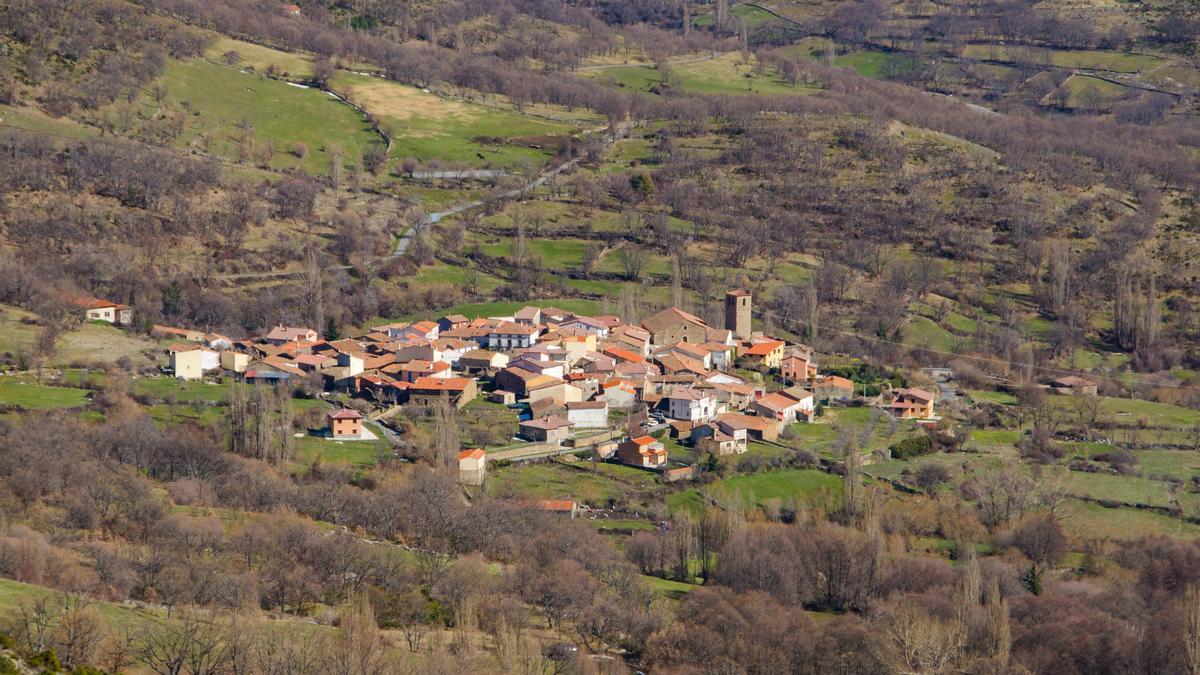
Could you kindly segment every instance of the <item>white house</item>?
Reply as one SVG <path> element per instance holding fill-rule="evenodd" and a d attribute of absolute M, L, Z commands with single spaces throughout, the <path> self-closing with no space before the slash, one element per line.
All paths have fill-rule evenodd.
<path fill-rule="evenodd" d="M 753 403 L 753 408 L 758 415 L 766 418 L 773 419 L 782 424 L 789 424 L 798 420 L 807 421 L 814 409 L 812 392 L 802 391 L 798 393 L 792 389 L 768 394 L 760 398 Z"/>
<path fill-rule="evenodd" d="M 664 397 L 668 403 L 668 416 L 673 419 L 694 422 L 704 422 L 712 420 L 717 414 L 716 398 L 708 393 L 689 387 L 677 387 Z"/>
<path fill-rule="evenodd" d="M 245 352 L 227 351 L 220 352 L 219 360 L 221 368 L 227 370 L 238 373 L 244 373 L 250 362 L 250 355 Z"/>
<path fill-rule="evenodd" d="M 609 328 L 607 325 L 588 317 L 576 316 L 560 324 L 559 330 L 576 331 L 592 335 L 601 339 L 606 338 L 609 334 Z"/>
<path fill-rule="evenodd" d="M 615 379 L 604 383 L 601 387 L 601 395 L 604 397 L 610 408 L 617 409 L 628 409 L 634 407 L 637 401 L 637 391 L 635 386 L 631 383 L 624 380 Z"/>
<path fill-rule="evenodd" d="M 494 349 L 510 349 L 527 348 L 533 346 L 536 341 L 541 329 L 535 325 L 525 325 L 509 322 L 501 322 L 490 329 L 484 338 L 485 342 L 483 346 Z"/>
<path fill-rule="evenodd" d="M 431 321 L 421 321 L 409 324 L 394 324 L 386 327 L 387 334 L 393 340 L 397 341 L 414 339 L 432 341 L 437 339 L 439 334 L 439 325 Z"/>
<path fill-rule="evenodd" d="M 207 347 L 219 351 L 233 349 L 233 341 L 229 338 L 223 335 L 214 333 L 209 333 L 203 336 L 203 344 Z"/>
<path fill-rule="evenodd" d="M 362 373 L 365 365 L 366 355 L 346 352 L 339 352 L 337 356 L 338 366 L 347 368 L 347 375 L 352 376 L 357 375 Z"/>
<path fill-rule="evenodd" d="M 133 311 L 130 306 L 102 299 L 89 297 L 70 298 L 72 303 L 84 311 L 84 319 L 88 321 L 100 321 L 123 325 L 131 325 L 133 318 Z"/>
<path fill-rule="evenodd" d="M 592 429 L 608 428 L 608 402 L 603 400 L 592 401 L 568 402 L 564 404 L 567 410 L 567 420 L 572 423 L 575 428 Z"/>
<path fill-rule="evenodd" d="M 697 426 L 692 431 L 691 440 L 699 448 L 707 450 L 721 456 L 732 454 L 740 454 L 748 451 L 748 441 L 747 430 L 743 428 L 726 430 L 716 423 Z"/>
<path fill-rule="evenodd" d="M 531 358 L 527 355 L 523 355 L 509 363 L 510 365 L 517 366 L 529 371 L 562 379 L 566 375 L 565 363 L 556 361 L 542 360 L 535 358 Z"/>
<path fill-rule="evenodd" d="M 169 365 L 176 378 L 192 380 L 201 379 L 204 373 L 220 368 L 220 354 L 215 351 L 192 345 L 185 346 L 179 345 L 171 345 L 169 356 Z"/>

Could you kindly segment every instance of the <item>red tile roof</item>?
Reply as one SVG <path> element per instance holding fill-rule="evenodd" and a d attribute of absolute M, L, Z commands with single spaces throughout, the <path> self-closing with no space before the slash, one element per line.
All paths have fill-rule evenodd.
<path fill-rule="evenodd" d="M 772 340 L 756 343 L 744 351 L 744 355 L 765 356 L 778 349 L 784 346 L 785 342 Z"/>
<path fill-rule="evenodd" d="M 528 420 L 520 423 L 519 427 L 540 429 L 551 430 L 572 426 L 571 422 L 560 417 L 552 416 L 534 420 Z"/>
<path fill-rule="evenodd" d="M 351 419 L 361 419 L 362 415 L 358 412 L 352 409 L 344 408 L 328 414 L 328 418 L 332 420 Z"/>
<path fill-rule="evenodd" d="M 413 389 L 437 391 L 454 391 L 461 392 L 465 390 L 471 381 L 469 378 L 448 378 L 418 377 L 412 384 Z"/>
<path fill-rule="evenodd" d="M 619 347 L 606 347 L 602 353 L 616 359 L 636 363 L 643 363 L 646 359 L 641 355 Z"/>
<path fill-rule="evenodd" d="M 458 455 L 458 460 L 461 461 L 465 459 L 479 459 L 485 456 L 486 454 L 481 448 L 462 450 Z"/>
<path fill-rule="evenodd" d="M 757 405 L 776 411 L 783 411 L 798 405 L 798 401 L 780 393 L 776 392 L 764 396 L 756 401 Z"/>

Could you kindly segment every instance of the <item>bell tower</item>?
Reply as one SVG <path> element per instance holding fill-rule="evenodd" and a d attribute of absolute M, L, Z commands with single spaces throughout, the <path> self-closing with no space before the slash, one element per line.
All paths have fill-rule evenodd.
<path fill-rule="evenodd" d="M 725 328 L 733 332 L 736 338 L 744 340 L 750 339 L 752 330 L 751 326 L 752 312 L 752 295 L 749 291 L 738 289 L 727 291 L 725 298 Z"/>

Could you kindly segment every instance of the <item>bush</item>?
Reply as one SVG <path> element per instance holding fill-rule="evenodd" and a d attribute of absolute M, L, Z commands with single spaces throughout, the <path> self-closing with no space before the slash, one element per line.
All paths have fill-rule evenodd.
<path fill-rule="evenodd" d="M 904 460 L 923 455 L 928 454 L 933 451 L 933 443 L 929 436 L 923 435 L 921 436 L 906 438 L 889 447 L 893 459 Z"/>
<path fill-rule="evenodd" d="M 28 658 L 28 664 L 36 668 L 41 668 L 49 672 L 57 672 L 61 670 L 62 666 L 54 650 L 50 649 L 45 651 L 40 652 Z"/>

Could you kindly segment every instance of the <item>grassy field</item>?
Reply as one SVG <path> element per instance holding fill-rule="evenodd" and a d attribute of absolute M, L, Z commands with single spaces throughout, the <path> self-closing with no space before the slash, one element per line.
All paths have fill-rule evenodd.
<path fill-rule="evenodd" d="M 1015 405 L 1017 401 L 1015 395 L 1008 392 L 998 391 L 991 391 L 973 390 L 968 392 L 970 397 L 975 401 L 981 403 L 989 403 L 1003 405 Z"/>
<path fill-rule="evenodd" d="M 841 496 L 841 479 L 837 476 L 816 470 L 791 469 L 751 475 L 737 475 L 711 484 L 703 489 L 713 497 L 724 502 L 740 505 L 744 509 L 761 507 L 766 500 L 775 499 L 794 502 L 800 508 L 829 509 L 836 505 Z M 690 489 L 674 493 L 666 498 L 670 512 L 697 511 L 703 501 L 698 490 Z"/>
<path fill-rule="evenodd" d="M 451 306 L 435 312 L 421 312 L 394 318 L 379 318 L 370 322 L 369 325 L 381 325 L 398 321 L 428 318 L 435 315 L 462 314 L 468 318 L 498 316 L 510 316 L 525 306 L 556 307 L 571 312 L 577 312 L 584 315 L 593 315 L 599 313 L 600 305 L 597 301 L 565 298 L 524 302 L 467 303 Z"/>
<path fill-rule="evenodd" d="M 888 460 L 871 464 L 864 468 L 864 473 L 869 476 L 890 479 L 900 479 L 906 470 L 911 472 L 924 464 L 933 464 L 941 466 L 949 470 L 952 477 L 992 465 L 998 465 L 1002 461 L 997 453 L 979 452 L 981 453 L 935 453 L 918 457 L 908 460 Z"/>
<path fill-rule="evenodd" d="M 1164 60 L 1156 56 L 1108 51 L 1086 50 L 1050 50 L 1031 47 L 1012 47 L 1000 45 L 967 45 L 963 50 L 962 55 L 968 58 L 993 61 L 1041 64 L 1070 68 L 1105 70 L 1127 73 L 1145 72 L 1166 64 Z"/>
<path fill-rule="evenodd" d="M 969 437 L 971 442 L 979 446 L 989 446 L 993 447 L 1002 446 L 1006 447 L 1011 446 L 1019 441 L 1021 437 L 1021 432 L 1017 430 L 1011 430 L 1003 429 L 1001 430 L 971 430 Z"/>
<path fill-rule="evenodd" d="M 1167 427 L 1179 429 L 1192 429 L 1200 424 L 1200 410 L 1169 404 L 1136 399 L 1100 397 L 1100 418 L 1121 425 L 1137 425 L 1155 427 Z M 1074 404 L 1070 396 L 1053 396 L 1048 399 L 1053 405 L 1070 409 Z"/>
<path fill-rule="evenodd" d="M 170 405 L 166 404 L 155 404 L 144 407 L 145 411 L 157 422 L 163 425 L 174 425 L 186 421 L 205 426 L 209 426 L 221 423 L 225 416 L 225 408 L 221 406 L 210 406 L 187 404 Z"/>
<path fill-rule="evenodd" d="M 587 522 L 601 532 L 612 531 L 652 531 L 656 529 L 655 523 L 643 520 L 625 519 L 600 519 L 589 519 Z"/>
<path fill-rule="evenodd" d="M 771 69 L 757 74 L 752 63 L 743 63 L 740 54 L 728 53 L 709 60 L 669 65 L 665 72 L 648 65 L 632 65 L 588 71 L 584 74 L 626 89 L 645 92 L 666 80 L 670 87 L 687 93 L 704 94 L 808 94 L 813 90 L 803 85 L 791 85 Z"/>
<path fill-rule="evenodd" d="M 1094 538 L 1104 538 L 1118 540 L 1137 540 L 1149 535 L 1161 535 L 1188 538 L 1200 537 L 1200 527 L 1160 513 L 1124 508 L 1107 508 L 1101 505 L 1068 499 L 1062 506 L 1060 515 L 1065 529 L 1074 536 L 1085 539 Z"/>
<path fill-rule="evenodd" d="M 396 158 L 412 157 L 424 162 L 435 159 L 476 165 L 513 166 L 528 160 L 540 165 L 554 153 L 555 138 L 578 133 L 578 128 L 508 110 L 448 99 L 420 89 L 372 77 L 342 72 L 333 81 L 332 88 L 374 115 L 392 139 L 391 157 Z"/>
<path fill-rule="evenodd" d="M 446 284 L 465 289 L 470 281 L 471 273 L 475 271 L 474 283 L 478 291 L 484 293 L 492 291 L 503 284 L 505 280 L 497 276 L 463 266 L 438 263 L 423 267 L 408 279 L 410 283 L 418 285 Z"/>
<path fill-rule="evenodd" d="M 757 6 L 737 4 L 728 9 L 729 19 L 738 18 L 743 20 L 748 28 L 752 29 L 764 25 L 778 23 L 783 23 L 780 19 L 769 12 Z M 712 26 L 716 17 L 711 13 L 696 15 L 692 21 L 693 26 L 700 28 L 707 28 Z"/>
<path fill-rule="evenodd" d="M 1137 467 L 1144 476 L 1151 477 L 1164 476 L 1186 481 L 1200 474 L 1200 451 L 1172 450 L 1140 450 L 1134 453 L 1137 460 Z"/>
<path fill-rule="evenodd" d="M 1144 477 L 1132 476 L 1123 476 L 1101 473 L 1089 473 L 1074 471 L 1062 471 L 1061 477 L 1068 493 L 1078 496 L 1123 503 L 1157 506 L 1169 506 L 1172 502 L 1163 482 Z M 1197 496 L 1183 492 L 1180 496 L 1180 502 L 1185 506 L 1197 502 Z"/>
<path fill-rule="evenodd" d="M 868 50 L 864 50 L 838 56 L 833 59 L 833 65 L 841 67 L 849 67 L 865 77 L 878 78 L 883 77 L 886 73 L 886 67 L 892 64 L 901 67 L 910 68 L 916 65 L 916 59 L 909 56 Z"/>
<path fill-rule="evenodd" d="M 89 605 L 95 608 L 113 628 L 118 626 L 141 630 L 152 628 L 165 622 L 165 610 L 148 610 L 100 601 L 92 601 Z M 0 613 L 10 617 L 23 602 L 28 602 L 47 597 L 62 597 L 59 593 L 47 588 L 23 583 L 8 579 L 0 579 Z"/>
<path fill-rule="evenodd" d="M 0 404 L 18 406 L 24 409 L 35 410 L 84 407 L 88 404 L 89 391 L 83 389 L 42 385 L 28 383 L 10 378 L 2 378 L 0 382 Z"/>
<path fill-rule="evenodd" d="M 366 424 L 380 440 L 374 441 L 336 441 L 314 436 L 306 436 L 296 439 L 296 463 L 308 464 L 319 459 L 322 463 L 346 465 L 352 467 L 363 467 L 375 465 L 382 454 L 390 452 L 390 448 L 381 430 L 373 424 Z"/>
<path fill-rule="evenodd" d="M 364 117 L 352 108 L 320 90 L 303 88 L 251 74 L 203 59 L 194 59 L 186 62 L 169 61 L 162 81 L 167 87 L 167 101 L 184 107 L 189 113 L 179 143 L 199 145 L 218 155 L 237 159 L 242 133 L 250 134 L 260 144 L 272 143 L 275 151 L 269 163 L 275 169 L 301 168 L 313 174 L 327 173 L 330 151 L 340 150 L 346 166 L 351 166 L 367 145 L 380 140 Z M 295 143 L 304 143 L 310 150 L 303 160 L 290 153 Z M 148 94 L 142 100 L 151 113 L 156 105 Z"/>
<path fill-rule="evenodd" d="M 907 345 L 914 348 L 924 348 L 946 352 L 953 352 L 957 346 L 966 342 L 963 338 L 955 335 L 927 318 L 920 316 L 914 316 L 909 319 L 907 327 L 903 331 L 903 342 Z"/>
<path fill-rule="evenodd" d="M 514 465 L 498 469 L 489 476 L 487 488 L 491 494 L 501 497 L 531 499 L 572 499 L 591 506 L 602 506 L 623 501 L 627 495 L 638 487 L 606 471 L 589 471 L 573 469 L 556 463 L 540 463 L 528 465 Z M 653 474 L 639 472 L 652 479 Z M 607 468 L 611 465 L 596 465 Z"/>
<path fill-rule="evenodd" d="M 677 600 L 687 593 L 696 588 L 695 585 L 679 581 L 665 579 L 653 576 L 644 576 L 642 577 L 651 588 L 668 599 Z"/>
<path fill-rule="evenodd" d="M 57 342 L 55 354 L 49 359 L 49 364 L 58 366 L 76 363 L 113 363 L 125 356 L 138 365 L 145 365 L 153 361 L 146 356 L 147 351 L 156 352 L 162 349 L 159 343 L 104 323 L 87 322 L 73 330 L 62 333 Z M 35 319 L 35 314 L 10 306 L 0 305 L 0 353 L 6 352 L 14 354 L 30 353 L 41 327 L 31 322 Z"/>
<path fill-rule="evenodd" d="M 281 78 L 297 80 L 304 80 L 312 76 L 313 62 L 310 55 L 282 51 L 259 45 L 221 36 L 211 44 L 205 52 L 205 57 L 215 61 L 224 61 L 224 55 L 232 50 L 240 56 L 235 66 L 245 69 L 251 69 L 265 74 L 272 65 Z"/>
<path fill-rule="evenodd" d="M 562 238 L 564 239 L 532 239 L 527 242 L 529 252 L 539 257 L 545 267 L 553 271 L 560 271 L 581 266 L 586 248 L 599 243 L 593 240 Z M 479 247 L 485 254 L 496 257 L 507 257 L 513 254 L 514 239 L 504 237 L 485 243 L 478 243 Z"/>
<path fill-rule="evenodd" d="M 196 402 L 219 403 L 224 402 L 228 396 L 229 385 L 223 384 L 215 384 L 197 381 L 186 381 L 173 378 L 163 377 L 138 379 L 131 384 L 130 391 L 133 395 L 139 395 L 162 401 L 170 399 L 184 403 Z"/>
<path fill-rule="evenodd" d="M 1073 108 L 1091 108 L 1107 106 L 1124 98 L 1129 94 L 1130 90 L 1121 85 L 1101 79 L 1076 74 L 1069 77 L 1062 86 L 1068 91 L 1067 106 Z"/>
<path fill-rule="evenodd" d="M 788 438 L 780 437 L 779 443 L 827 457 L 833 457 L 840 436 L 852 429 L 862 434 L 869 427 L 873 427 L 861 447 L 863 453 L 868 454 L 886 447 L 912 433 L 916 424 L 910 421 L 898 421 L 886 414 L 869 407 L 828 409 L 822 421 L 815 423 L 796 423 L 788 427 Z"/>
<path fill-rule="evenodd" d="M 68 118 L 52 118 L 36 108 L 19 107 L 0 105 L 0 127 L 9 127 L 46 134 L 64 139 L 81 140 L 95 136 L 99 133 L 98 129 L 80 124 Z"/>

